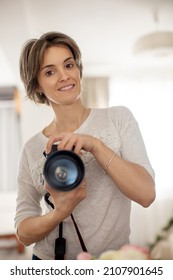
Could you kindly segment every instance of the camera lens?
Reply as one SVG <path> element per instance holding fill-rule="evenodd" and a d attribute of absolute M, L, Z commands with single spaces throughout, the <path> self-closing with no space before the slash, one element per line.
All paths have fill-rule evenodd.
<path fill-rule="evenodd" d="M 57 151 L 50 155 L 47 159 L 45 163 L 43 173 L 46 180 L 49 185 L 57 190 L 68 191 L 78 186 L 82 180 L 84 176 L 84 165 L 80 157 L 73 152 L 69 151 Z"/>

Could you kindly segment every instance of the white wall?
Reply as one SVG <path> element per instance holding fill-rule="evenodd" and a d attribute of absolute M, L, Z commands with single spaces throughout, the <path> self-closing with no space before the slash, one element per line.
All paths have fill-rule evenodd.
<path fill-rule="evenodd" d="M 45 105 L 38 105 L 33 102 L 29 100 L 24 100 L 23 98 L 22 103 L 21 122 L 21 126 L 22 144 L 23 144 L 31 137 L 38 132 L 42 130 L 43 130 L 44 127 L 50 123 L 53 118 L 53 115 L 52 110 L 49 106 Z"/>

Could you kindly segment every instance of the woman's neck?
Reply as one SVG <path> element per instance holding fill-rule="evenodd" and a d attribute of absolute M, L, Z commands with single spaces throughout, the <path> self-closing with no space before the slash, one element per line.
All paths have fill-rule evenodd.
<path fill-rule="evenodd" d="M 87 117 L 89 115 L 90 109 L 86 108 L 81 102 L 81 104 L 77 104 L 73 106 L 60 106 L 56 109 L 54 108 L 55 117 L 53 121 L 43 130 L 43 134 L 47 137 L 49 137 L 52 135 L 63 132 L 67 131 L 68 132 L 72 132 L 76 131 L 78 132 L 79 127 L 80 127 Z"/>
<path fill-rule="evenodd" d="M 56 131 L 59 133 L 63 131 L 73 132 L 79 128 L 85 119 L 86 111 L 87 110 L 83 105 L 79 107 L 81 108 L 69 108 L 65 110 L 62 111 L 64 112 L 57 112 L 59 113 L 55 115 L 54 123 Z"/>

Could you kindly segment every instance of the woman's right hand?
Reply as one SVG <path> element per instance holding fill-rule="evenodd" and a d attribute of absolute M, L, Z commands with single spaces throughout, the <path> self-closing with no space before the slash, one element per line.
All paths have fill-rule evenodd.
<path fill-rule="evenodd" d="M 52 197 L 52 201 L 54 205 L 54 210 L 48 213 L 41 216 L 28 217 L 21 222 L 18 227 L 17 234 L 19 240 L 26 246 L 30 245 L 41 240 L 47 236 L 57 225 L 71 214 L 73 210 L 86 196 L 86 179 L 84 178 L 80 185 L 74 189 L 66 192 L 58 191 L 52 188 L 45 183 L 45 187 Z"/>
<path fill-rule="evenodd" d="M 69 191 L 64 191 L 66 192 L 56 190 L 51 187 L 45 182 L 45 187 L 51 196 L 53 204 L 54 204 L 54 210 L 55 218 L 57 214 L 59 218 L 60 216 L 62 221 L 63 220 L 69 216 L 72 212 L 75 207 L 83 200 L 85 199 L 86 195 L 86 178 L 84 178 L 82 182 L 74 189 Z"/>

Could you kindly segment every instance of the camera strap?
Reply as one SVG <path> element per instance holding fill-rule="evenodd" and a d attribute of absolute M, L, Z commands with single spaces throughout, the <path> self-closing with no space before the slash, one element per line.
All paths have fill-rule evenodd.
<path fill-rule="evenodd" d="M 80 242 L 81 246 L 83 251 L 87 252 L 87 249 L 84 242 L 81 234 L 79 230 L 76 222 L 74 218 L 73 214 L 71 214 L 71 217 L 75 228 Z"/>
<path fill-rule="evenodd" d="M 62 221 L 59 225 L 59 236 L 55 241 L 55 260 L 64 260 L 65 256 L 66 248 L 66 241 L 63 237 L 63 223 Z M 48 193 L 46 193 L 44 197 L 46 202 L 47 202 L 47 204 L 51 206 L 54 210 L 54 206 L 53 203 L 49 200 L 50 194 Z"/>
<path fill-rule="evenodd" d="M 65 259 L 66 247 L 66 241 L 63 237 L 63 223 L 62 221 L 59 225 L 59 236 L 55 241 L 55 260 L 63 260 Z M 74 225 L 76 231 L 78 236 L 79 241 L 81 245 L 82 250 L 86 252 L 87 252 L 87 249 L 84 242 L 81 234 L 78 227 L 73 215 L 72 213 L 71 215 L 70 215 Z M 48 193 L 46 193 L 44 197 L 47 204 L 51 206 L 54 210 L 54 206 L 53 203 L 49 200 L 50 194 Z"/>

